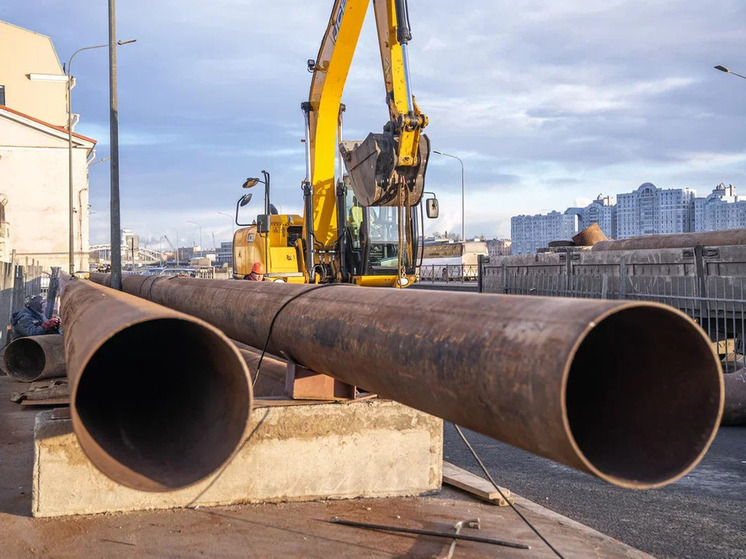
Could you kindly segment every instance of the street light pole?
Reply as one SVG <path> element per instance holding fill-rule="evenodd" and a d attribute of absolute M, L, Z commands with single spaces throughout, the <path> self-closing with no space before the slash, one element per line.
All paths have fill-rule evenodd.
<path fill-rule="evenodd" d="M 219 214 L 224 215 L 229 217 L 231 221 L 232 233 L 233 235 L 235 232 L 235 216 L 232 215 L 225 212 L 218 211 Z"/>
<path fill-rule="evenodd" d="M 732 71 L 728 68 L 724 66 L 720 65 L 718 65 L 714 67 L 714 68 L 723 72 L 728 73 L 741 78 L 746 79 L 746 76 Z"/>
<path fill-rule="evenodd" d="M 74 275 L 74 215 L 74 198 L 72 130 L 71 90 L 73 86 L 72 82 L 71 65 L 74 58 L 78 53 L 87 50 L 107 47 L 107 44 L 79 48 L 71 56 L 68 62 L 67 69 L 67 106 L 68 120 L 67 124 L 68 132 L 68 178 L 69 196 L 68 203 L 69 223 L 68 270 L 70 275 Z"/>
<path fill-rule="evenodd" d="M 67 123 L 68 135 L 68 165 L 69 223 L 69 237 L 68 258 L 69 272 L 72 276 L 74 272 L 74 234 L 73 230 L 74 220 L 74 200 L 73 161 L 72 132 L 72 118 L 71 91 L 73 87 L 73 79 L 71 71 L 71 65 L 74 58 L 77 54 L 83 51 L 108 47 L 109 43 L 105 44 L 83 47 L 77 50 L 70 56 L 67 66 L 67 81 L 66 86 L 67 100 L 67 113 L 68 119 Z M 119 42 L 118 45 L 133 43 L 136 39 Z"/>
<path fill-rule="evenodd" d="M 462 241 L 464 242 L 466 241 L 465 234 L 465 193 L 464 170 L 464 165 L 462 160 L 458 157 L 454 155 L 442 152 L 437 150 L 433 150 L 434 153 L 444 156 L 452 158 L 458 160 L 461 166 L 461 197 L 462 201 L 461 205 L 462 221 L 461 233 Z"/>

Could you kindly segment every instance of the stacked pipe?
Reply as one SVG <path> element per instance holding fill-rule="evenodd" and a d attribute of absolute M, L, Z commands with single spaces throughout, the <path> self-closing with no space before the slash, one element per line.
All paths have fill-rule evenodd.
<path fill-rule="evenodd" d="M 63 336 L 56 334 L 33 336 L 19 338 L 10 343 L 3 354 L 3 360 L 5 369 L 11 377 L 26 382 L 31 382 L 51 378 L 65 377 L 66 369 Z"/>
<path fill-rule="evenodd" d="M 723 384 L 718 359 L 702 330 L 684 314 L 660 304 L 366 288 L 343 285 L 305 286 L 301 285 L 128 275 L 123 278 L 124 291 L 208 321 L 232 338 L 269 351 L 300 364 L 484 434 L 595 475 L 616 485 L 633 488 L 657 488 L 683 476 L 700 461 L 715 435 L 723 409 Z M 92 274 L 92 280 L 105 284 L 109 276 Z"/>
<path fill-rule="evenodd" d="M 695 232 L 675 234 L 649 235 L 617 240 L 601 240 L 593 245 L 592 251 L 639 250 L 687 248 L 691 248 L 698 245 L 711 246 L 746 245 L 746 228 L 717 231 Z"/>
<path fill-rule="evenodd" d="M 252 403 L 252 391 L 246 364 L 232 342 L 216 328 L 196 318 L 84 280 L 66 277 L 61 294 L 65 349 L 71 393 L 71 412 L 73 427 L 82 448 L 94 465 L 113 480 L 132 488 L 149 491 L 168 491 L 190 486 L 216 471 L 232 457 L 245 437 Z"/>
<path fill-rule="evenodd" d="M 260 350 L 237 341 L 233 340 L 241 356 L 244 360 L 250 372 L 253 386 L 253 393 L 255 397 L 277 397 L 281 396 L 285 393 L 286 381 L 287 363 L 273 356 L 265 354 L 263 356 Z"/>

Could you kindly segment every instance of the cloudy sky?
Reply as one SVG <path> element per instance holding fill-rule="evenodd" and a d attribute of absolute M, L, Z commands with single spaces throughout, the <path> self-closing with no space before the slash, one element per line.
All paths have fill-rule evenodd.
<path fill-rule="evenodd" d="M 433 148 L 461 157 L 465 167 L 466 235 L 509 236 L 511 215 L 541 213 L 589 202 L 599 194 L 625 193 L 648 181 L 662 188 L 692 187 L 704 196 L 719 182 L 734 184 L 746 195 L 746 80 L 712 69 L 718 63 L 746 75 L 746 4 L 741 0 L 611 0 L 601 3 L 583 1 L 409 0 L 413 38 L 410 49 L 413 88 L 419 105 L 431 120 L 427 129 Z M 301 102 L 307 98 L 310 78 L 305 60 L 316 57 L 332 6 L 332 0 L 118 0 L 117 39 L 136 38 L 138 42 L 118 50 L 122 223 L 156 247 L 163 233 L 185 245 L 199 242 L 199 225 L 205 246 L 231 238 L 232 215 L 245 177 L 271 172 L 274 202 L 282 212 L 302 212 L 300 184 L 305 175 Z M 62 63 L 78 48 L 108 42 L 107 1 L 31 0 L 4 4 L 1 19 L 51 37 Z M 371 9 L 345 90 L 345 138 L 362 138 L 381 129 L 387 117 Z M 76 131 L 98 139 L 97 160 L 108 155 L 108 57 L 106 48 L 78 54 L 74 62 L 73 110 L 82 116 Z M 460 231 L 461 196 L 460 165 L 455 159 L 432 155 L 426 184 L 441 200 L 441 218 L 427 223 L 427 232 Z M 92 243 L 108 241 L 108 163 L 91 167 Z M 259 192 L 248 213 L 262 211 Z"/>

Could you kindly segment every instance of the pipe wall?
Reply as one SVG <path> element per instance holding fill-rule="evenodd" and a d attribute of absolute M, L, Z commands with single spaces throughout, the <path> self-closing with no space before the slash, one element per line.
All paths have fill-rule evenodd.
<path fill-rule="evenodd" d="M 257 370 L 261 356 L 261 350 L 252 347 L 232 339 L 245 362 L 251 375 L 254 397 L 261 398 L 283 396 L 285 392 L 287 368 L 287 363 L 273 356 L 265 354 L 261 362 L 261 369 L 257 377 Z"/>
<path fill-rule="evenodd" d="M 209 321 L 231 337 L 255 347 L 263 347 L 276 314 L 268 351 L 320 372 L 513 445 L 595 475 L 614 484 L 635 489 L 663 486 L 684 475 L 699 462 L 715 435 L 723 409 L 723 386 L 719 362 L 704 332 L 683 313 L 656 303 L 627 302 L 367 288 L 338 284 L 316 286 L 127 275 L 123 282 L 123 290 Z M 97 281 L 106 281 L 106 275 L 91 275 Z"/>
<path fill-rule="evenodd" d="M 246 365 L 234 345 L 216 328 L 198 319 L 112 289 L 67 276 L 61 295 L 61 311 L 65 321 L 65 350 L 71 394 L 71 413 L 74 430 L 86 455 L 108 477 L 131 488 L 147 491 L 168 491 L 182 488 L 198 482 L 216 471 L 234 455 L 246 435 L 252 399 L 252 390 Z"/>

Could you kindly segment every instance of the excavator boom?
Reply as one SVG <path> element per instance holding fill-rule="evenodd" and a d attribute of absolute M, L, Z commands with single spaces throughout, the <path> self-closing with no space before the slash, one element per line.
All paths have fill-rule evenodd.
<path fill-rule="evenodd" d="M 305 260 L 311 277 L 315 266 L 336 264 L 341 281 L 348 281 L 349 263 L 344 261 L 345 222 L 352 222 L 352 232 L 364 230 L 370 220 L 357 220 L 352 209 L 344 206 L 347 187 L 355 194 L 352 203 L 364 208 L 380 206 L 407 208 L 398 214 L 399 234 L 387 238 L 397 237 L 398 251 L 382 249 L 384 253 L 398 253 L 396 268 L 404 266 L 413 273 L 414 222 L 409 214 L 419 204 L 424 188 L 424 181 L 429 152 L 429 141 L 422 131 L 429 120 L 419 109 L 412 94 L 408 66 L 407 44 L 411 37 L 408 20 L 406 0 L 373 0 L 377 32 L 389 119 L 382 132 L 369 134 L 363 141 L 347 142 L 341 139 L 341 98 L 358 39 L 370 0 L 335 0 L 329 22 L 316 61 L 309 61 L 309 69 L 313 74 L 308 101 L 302 105 L 306 117 L 307 135 L 307 175 L 304 188 L 305 203 L 304 236 L 307 242 Z M 349 177 L 349 182 L 346 186 L 338 175 L 335 183 L 335 163 L 337 147 Z M 377 268 L 390 267 L 392 260 L 383 256 L 386 264 Z M 358 276 L 366 273 L 353 270 L 352 275 Z"/>

